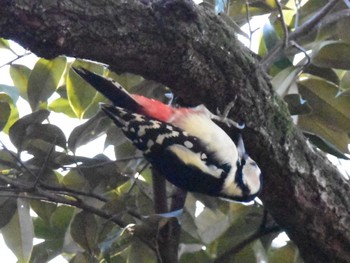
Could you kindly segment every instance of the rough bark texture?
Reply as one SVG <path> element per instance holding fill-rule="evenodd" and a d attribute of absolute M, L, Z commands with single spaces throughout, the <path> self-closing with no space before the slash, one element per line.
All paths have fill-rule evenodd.
<path fill-rule="evenodd" d="M 350 262 L 350 185 L 330 162 L 310 146 L 302 135 L 292 124 L 285 104 L 275 95 L 267 78 L 249 51 L 236 40 L 233 30 L 217 16 L 185 0 L 141 1 L 83 0 L 0 0 L 0 36 L 14 40 L 40 56 L 50 58 L 60 55 L 64 55 L 95 60 L 108 64 L 118 72 L 132 72 L 166 84 L 187 103 L 194 104 L 204 103 L 213 111 L 217 106 L 221 109 L 237 95 L 237 101 L 231 117 L 245 122 L 247 128 L 243 131 L 246 147 L 252 156 L 258 163 L 264 174 L 264 189 L 261 197 L 265 206 L 298 246 L 306 262 Z"/>

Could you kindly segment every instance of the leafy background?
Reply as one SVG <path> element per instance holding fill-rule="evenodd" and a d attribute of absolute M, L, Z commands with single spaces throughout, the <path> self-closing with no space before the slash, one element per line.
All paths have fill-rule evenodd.
<path fill-rule="evenodd" d="M 239 262 L 302 262 L 295 245 L 290 241 L 277 245 L 272 241 L 283 232 L 270 217 L 259 200 L 246 204 L 232 203 L 196 194 L 188 194 L 184 209 L 164 214 L 154 214 L 152 177 L 150 168 L 135 149 L 99 110 L 99 103 L 107 101 L 77 76 L 70 68 L 81 66 L 95 72 L 115 79 L 130 91 L 168 102 L 169 89 L 160 84 L 146 80 L 139 76 L 129 74 L 117 75 L 98 63 L 59 57 L 49 61 L 42 58 L 35 58 L 34 66 L 26 66 L 25 58 L 32 55 L 27 51 L 17 49 L 6 40 L 0 39 L 1 52 L 13 53 L 15 60 L 8 62 L 3 60 L 4 66 L 13 81 L 13 85 L 0 84 L 0 126 L 4 143 L 0 152 L 0 228 L 7 246 L 15 255 L 19 262 L 46 262 L 60 255 L 70 262 L 156 262 L 157 248 L 154 242 L 160 229 L 175 218 L 180 222 L 182 231 L 179 250 L 180 262 L 228 262 L 226 255 Z M 268 69 L 276 92 L 284 98 L 296 123 L 314 145 L 318 149 L 343 160 L 348 159 L 350 123 L 350 73 L 350 31 L 346 29 L 350 21 L 346 13 L 349 9 L 345 1 L 334 9 L 318 26 L 316 31 L 309 34 Z M 291 32 L 304 23 L 325 5 L 328 1 L 280 1 L 280 6 L 274 1 L 236 1 L 206 1 L 203 5 L 214 10 L 237 31 L 238 35 L 247 42 L 253 38 L 259 56 L 264 57 L 285 36 L 278 9 L 282 8 L 287 29 Z M 247 23 L 247 16 L 253 19 L 258 15 L 268 15 L 259 33 L 253 33 L 256 25 L 252 22 L 246 34 L 239 28 Z M 102 147 L 91 156 L 87 155 L 86 145 L 91 145 L 97 137 Z M 79 122 L 75 129 L 66 126 Z M 168 185 L 168 195 L 173 191 L 172 185 Z M 42 242 L 33 244 L 38 238 Z M 336 162 L 345 163 L 335 158 Z"/>

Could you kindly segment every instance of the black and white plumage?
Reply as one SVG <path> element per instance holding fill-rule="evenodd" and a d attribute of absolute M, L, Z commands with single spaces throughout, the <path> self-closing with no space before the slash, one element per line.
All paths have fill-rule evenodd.
<path fill-rule="evenodd" d="M 120 127 L 126 136 L 137 148 L 141 150 L 148 161 L 173 184 L 185 190 L 216 196 L 238 201 L 250 201 L 258 194 L 261 188 L 261 172 L 258 166 L 245 152 L 243 141 L 241 137 L 236 145 L 226 133 L 211 120 L 221 118 L 208 111 L 203 105 L 193 108 L 174 108 L 157 101 L 133 94 L 129 94 L 118 84 L 86 70 L 75 69 L 76 72 L 98 90 L 113 101 L 114 106 L 105 104 L 101 106 L 103 111 Z M 122 103 L 117 102 L 119 96 Z"/>

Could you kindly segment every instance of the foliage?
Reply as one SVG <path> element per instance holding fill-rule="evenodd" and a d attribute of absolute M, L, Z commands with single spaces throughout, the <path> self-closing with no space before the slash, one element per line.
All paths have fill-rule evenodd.
<path fill-rule="evenodd" d="M 242 262 L 300 262 L 297 249 L 291 242 L 281 248 L 272 247 L 272 241 L 281 231 L 265 213 L 262 205 L 257 202 L 247 205 L 232 203 L 195 194 L 188 194 L 184 209 L 162 214 L 154 212 L 152 179 L 151 170 L 133 147 L 99 110 L 98 104 L 106 100 L 76 75 L 70 68 L 80 66 L 101 74 L 114 78 L 129 90 L 165 101 L 168 88 L 130 74 L 116 75 L 97 63 L 59 57 L 50 61 L 40 58 L 32 69 L 22 64 L 12 62 L 8 64 L 14 86 L 0 84 L 0 128 L 10 139 L 16 150 L 12 152 L 3 145 L 0 152 L 0 227 L 6 243 L 16 256 L 19 262 L 46 262 L 59 255 L 63 255 L 71 262 L 156 262 L 159 257 L 158 242 L 162 242 L 158 235 L 174 218 L 180 222 L 182 230 L 179 249 L 180 262 L 231 262 L 235 259 Z M 349 19 L 344 13 L 346 5 L 340 3 L 314 31 L 302 38 L 296 48 L 291 48 L 269 68 L 275 90 L 285 99 L 292 115 L 298 115 L 297 124 L 318 148 L 346 160 L 348 152 L 350 126 L 349 67 L 350 41 L 349 32 L 345 29 Z M 259 55 L 266 58 L 281 40 L 286 40 L 285 30 L 278 16 L 281 7 L 286 28 L 291 33 L 307 21 L 324 6 L 326 1 L 303 1 L 303 5 L 296 7 L 294 1 L 252 1 L 248 6 L 246 1 L 207 1 L 205 8 L 216 7 L 219 16 L 228 21 L 241 33 L 238 28 L 246 22 L 246 17 L 270 13 L 269 21 L 264 25 L 259 45 Z M 76 150 L 102 135 L 106 133 L 105 148 L 113 144 L 116 160 L 99 152 L 92 158 L 76 155 Z M 76 118 L 83 121 L 66 137 L 63 125 L 53 125 L 50 112 L 65 114 L 65 118 Z M 18 112 L 17 105 L 20 100 L 25 101 L 30 105 L 31 113 Z M 0 48 L 11 51 L 11 46 L 6 40 L 0 39 Z M 169 203 L 174 189 L 168 184 L 167 191 Z M 40 238 L 44 242 L 34 245 L 33 238 Z M 31 157 L 23 159 L 24 153 Z"/>

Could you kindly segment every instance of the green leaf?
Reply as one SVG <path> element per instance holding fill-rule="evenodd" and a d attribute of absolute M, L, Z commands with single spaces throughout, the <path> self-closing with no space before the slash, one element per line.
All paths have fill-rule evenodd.
<path fill-rule="evenodd" d="M 35 237 L 47 240 L 57 240 L 58 243 L 61 243 L 61 247 L 63 245 L 63 241 L 67 234 L 72 217 L 74 212 L 74 208 L 69 206 L 61 205 L 56 208 L 51 213 L 51 207 L 49 212 L 45 214 L 41 210 L 41 216 L 34 219 Z M 48 221 L 47 217 L 50 217 Z"/>
<path fill-rule="evenodd" d="M 337 20 L 336 25 L 336 31 L 338 38 L 350 44 L 350 35 L 349 28 L 350 20 L 349 16 L 345 16 L 340 19 Z"/>
<path fill-rule="evenodd" d="M 337 96 L 339 88 L 332 83 L 320 78 L 311 77 L 298 82 L 299 91 L 302 96 L 309 104 L 313 110 L 312 114 L 303 115 L 298 118 L 298 124 L 301 129 L 305 131 L 319 136 L 333 145 L 340 151 L 344 153 L 348 153 L 348 134 L 350 130 L 350 113 L 349 109 L 350 103 L 350 97 L 346 96 Z"/>
<path fill-rule="evenodd" d="M 333 69 L 329 68 L 324 68 L 318 67 L 312 64 L 310 64 L 305 68 L 303 69 L 303 73 L 307 73 L 334 83 L 334 84 L 339 85 L 339 78 Z"/>
<path fill-rule="evenodd" d="M 0 101 L 5 102 L 3 103 L 7 102 L 10 107 L 11 111 L 9 116 L 4 127 L 2 127 L 2 131 L 5 133 L 8 133 L 11 126 L 18 120 L 19 114 L 16 105 L 14 105 L 13 101 L 9 95 L 2 93 L 0 93 Z M 6 115 L 6 107 L 5 105 L 4 112 Z"/>
<path fill-rule="evenodd" d="M 46 240 L 43 242 L 34 246 L 31 256 L 29 263 L 37 263 L 48 262 L 57 256 L 61 254 L 62 254 L 62 248 L 64 240 L 62 239 L 54 239 L 50 240 Z"/>
<path fill-rule="evenodd" d="M 228 211 L 225 213 L 230 219 L 230 225 L 228 229 L 226 229 L 222 235 L 208 246 L 207 250 L 215 254 L 221 254 L 225 252 L 234 246 L 237 245 L 244 240 L 248 238 L 259 229 L 263 212 L 263 208 L 256 206 L 258 205 L 245 206 L 241 204 L 231 204 Z M 250 252 L 246 251 L 251 254 L 251 247 Z M 246 247 L 249 248 L 250 246 Z"/>
<path fill-rule="evenodd" d="M 303 131 L 304 135 L 315 145 L 320 149 L 323 151 L 340 158 L 348 160 L 349 158 L 338 149 L 337 148 L 337 147 L 329 142 L 323 138 L 315 134 L 309 132 Z M 346 134 L 340 134 L 340 136 L 345 137 L 345 142 L 346 140 L 346 136 L 343 136 Z"/>
<path fill-rule="evenodd" d="M 349 92 L 350 90 L 350 71 L 345 71 L 345 73 L 346 74 L 342 75 L 339 86 L 340 86 L 340 90 L 338 94 L 336 95 L 340 96 L 345 92 Z"/>
<path fill-rule="evenodd" d="M 311 134 L 315 134 L 322 138 L 322 141 L 315 140 L 313 141 L 319 143 L 315 144 L 321 149 L 326 150 L 327 148 L 323 141 L 327 141 L 327 144 L 333 145 L 333 147 L 337 148 L 340 152 L 344 153 L 348 153 L 348 146 L 349 138 L 347 132 L 331 128 L 328 121 L 316 114 L 311 114 L 307 115 L 303 115 L 299 116 L 298 121 L 298 125 L 302 130 Z M 330 149 L 326 151 L 333 154 Z"/>
<path fill-rule="evenodd" d="M 308 103 L 306 102 L 308 101 L 303 101 L 300 95 L 301 94 L 289 94 L 284 97 L 285 102 L 288 104 L 288 108 L 291 115 L 298 115 L 310 113 L 312 110 L 312 109 Z"/>
<path fill-rule="evenodd" d="M 11 64 L 10 69 L 10 74 L 14 84 L 18 90 L 22 98 L 25 98 L 23 99 L 28 100 L 27 92 L 28 82 L 29 77 L 31 73 L 31 70 L 27 67 L 23 65 L 15 64 Z"/>
<path fill-rule="evenodd" d="M 42 140 L 51 144 L 57 145 L 65 149 L 66 147 L 66 140 L 65 135 L 61 129 L 55 125 L 49 124 L 34 123 L 27 126 L 25 134 L 26 139 L 38 139 Z"/>
<path fill-rule="evenodd" d="M 18 89 L 15 88 L 17 87 L 1 84 L 0 85 L 0 92 L 3 92 L 10 96 L 13 102 L 16 103 L 19 97 L 19 93 Z"/>
<path fill-rule="evenodd" d="M 55 228 L 51 226 L 50 221 L 45 221 L 40 217 L 33 219 L 34 229 L 35 237 L 38 238 L 46 240 L 51 240 L 59 238 L 63 236 L 64 236 L 64 231 L 59 231 Z"/>
<path fill-rule="evenodd" d="M 279 262 L 288 263 L 295 263 L 296 261 L 295 259 L 297 258 L 299 254 L 298 250 L 295 245 L 292 244 L 292 242 L 288 242 L 288 244 L 280 248 L 274 248 L 270 249 L 269 253 L 269 258 L 268 262 L 271 263 L 281 263 Z"/>
<path fill-rule="evenodd" d="M 19 198 L 17 202 L 17 210 L 11 220 L 6 226 L 2 228 L 2 233 L 6 244 L 12 251 L 16 256 L 19 263 L 24 263 L 28 262 L 33 248 L 33 244 L 34 232 L 33 226 L 32 219 L 29 212 L 29 206 L 26 200 Z"/>
<path fill-rule="evenodd" d="M 92 87 L 85 81 L 81 78 L 71 69 L 70 69 L 68 73 L 66 82 L 67 84 L 67 89 L 68 99 L 75 113 L 79 118 L 83 118 L 85 113 L 89 107 L 93 104 L 95 97 L 97 93 L 95 89 Z M 103 66 L 100 64 L 89 63 L 82 61 L 77 60 L 73 63 L 72 67 L 83 67 L 88 70 L 95 72 L 98 74 L 102 74 L 104 70 Z"/>
<path fill-rule="evenodd" d="M 5 127 L 7 123 L 11 113 L 11 108 L 9 103 L 5 101 L 1 101 L 0 99 L 0 131 Z"/>
<path fill-rule="evenodd" d="M 299 67 L 297 67 L 291 66 L 284 69 L 274 76 L 271 82 L 275 91 L 281 96 L 285 96 L 288 92 L 292 84 L 294 84 L 297 77 L 301 70 Z"/>
<path fill-rule="evenodd" d="M 327 21 L 326 23 L 320 23 L 318 26 L 318 31 L 317 40 L 337 39 L 342 40 L 345 42 L 350 43 L 350 37 L 349 28 L 350 18 L 347 16 L 343 16 L 340 14 L 346 10 L 342 10 L 339 12 L 335 12 L 331 14 L 327 17 Z M 327 22 L 332 21 L 332 23 Z"/>
<path fill-rule="evenodd" d="M 50 219 L 51 225 L 56 231 L 60 233 L 60 236 L 65 236 L 74 213 L 74 208 L 69 206 L 63 205 L 62 205 L 57 207 L 57 208 L 52 214 Z"/>
<path fill-rule="evenodd" d="M 256 248 L 256 246 L 260 247 L 259 246 L 260 241 L 258 239 L 251 244 L 251 246 L 247 246 L 245 247 L 237 253 L 234 257 L 234 261 L 238 261 L 246 263 L 256 263 L 258 259 L 261 259 L 262 262 L 267 262 L 266 258 L 265 260 L 266 255 L 262 251 L 264 251 L 263 248 Z M 221 263 L 230 263 L 231 261 L 231 259 L 228 260 Z M 260 250 L 260 251 L 256 251 L 256 250 Z"/>
<path fill-rule="evenodd" d="M 68 262 L 71 263 L 96 263 L 100 262 L 98 260 L 87 253 L 83 253 L 79 252 Z"/>
<path fill-rule="evenodd" d="M 12 197 L 0 197 L 0 215 L 1 213 L 0 220 L 0 228 L 1 228 L 8 224 L 16 212 L 17 210 L 17 199 Z"/>
<path fill-rule="evenodd" d="M 0 38 L 0 48 L 3 49 L 11 49 L 9 44 L 8 40 L 4 39 L 5 38 Z"/>
<path fill-rule="evenodd" d="M 274 27 L 273 26 L 270 22 L 268 22 L 264 25 L 263 30 L 263 37 L 267 50 L 271 50 L 279 41 L 279 38 Z"/>
<path fill-rule="evenodd" d="M 196 199 L 192 195 L 188 195 L 186 199 L 186 212 L 190 215 L 192 219 L 187 218 L 187 223 L 181 222 L 182 226 L 184 230 L 190 234 L 195 238 L 199 238 L 203 243 L 208 244 L 210 243 L 224 233 L 230 226 L 230 221 L 229 216 L 225 214 L 218 210 L 215 211 L 208 208 L 209 207 L 204 207 L 202 213 L 196 216 L 195 214 L 196 208 Z M 191 224 L 193 219 L 194 226 Z"/>
<path fill-rule="evenodd" d="M 48 98 L 52 95 L 58 86 L 60 80 L 66 65 L 66 58 L 62 57 L 59 57 L 52 60 L 39 59 L 31 73 L 29 77 L 27 94 L 28 94 L 29 103 L 33 111 L 37 110 L 42 102 L 46 102 Z"/>
<path fill-rule="evenodd" d="M 268 22 L 264 25 L 263 30 L 263 37 L 265 45 L 268 51 L 272 50 L 275 46 L 280 40 L 275 27 L 269 22 Z M 286 57 L 282 57 L 273 64 L 276 66 L 278 67 L 276 68 L 283 69 L 292 66 L 292 63 Z"/>
<path fill-rule="evenodd" d="M 78 171 L 76 169 L 72 169 L 64 176 L 62 181 L 63 185 L 69 188 L 84 189 L 88 186 L 88 183 L 84 176 Z"/>
<path fill-rule="evenodd" d="M 119 240 L 120 236 L 123 232 L 122 228 L 117 230 L 114 226 L 114 228 L 110 229 L 108 235 L 100 242 L 99 247 L 101 251 L 102 254 L 106 256 L 109 256 L 109 254 L 113 247 Z"/>
<path fill-rule="evenodd" d="M 245 0 L 236 0 L 234 1 L 230 1 L 229 11 L 229 15 L 236 21 L 240 22 L 241 23 L 246 23 L 246 16 L 247 12 L 246 8 L 246 4 Z M 249 4 L 249 12 L 250 16 L 260 15 L 267 14 L 271 13 L 271 8 L 267 2 L 271 2 L 271 0 L 267 0 L 265 1 L 251 1 L 253 2 Z"/>
<path fill-rule="evenodd" d="M 6 150 L 1 150 L 0 153 L 0 169 L 5 169 L 3 170 L 10 168 L 17 168 L 18 161 L 17 160 L 14 156 L 16 156 L 16 154 L 10 151 Z"/>
<path fill-rule="evenodd" d="M 30 205 L 33 210 L 38 216 L 44 220 L 44 221 L 49 222 L 52 214 L 56 209 L 57 208 L 57 204 L 45 202 L 37 200 L 30 200 Z"/>
<path fill-rule="evenodd" d="M 96 241 L 97 241 L 97 231 L 98 229 L 97 222 L 94 215 L 88 212 L 82 211 L 75 216 L 71 224 L 71 235 L 74 241 L 76 242 L 83 248 L 91 254 L 94 254 L 98 249 Z"/>
<path fill-rule="evenodd" d="M 68 145 L 69 149 L 75 152 L 77 148 L 97 138 L 105 132 L 106 128 L 110 125 L 110 121 L 109 119 L 103 112 L 99 111 L 96 115 L 83 124 L 74 128 L 68 140 Z"/>
<path fill-rule="evenodd" d="M 350 70 L 350 59 L 349 61 L 350 53 L 350 44 L 344 42 L 338 41 L 329 41 L 321 45 L 321 47 L 312 58 L 312 63 L 316 65 L 316 66 L 330 68 L 343 69 Z"/>
<path fill-rule="evenodd" d="M 332 83 L 328 82 L 323 79 L 314 77 L 310 77 L 304 79 L 298 83 L 299 91 L 302 96 L 309 104 L 313 110 L 313 114 L 317 115 L 318 118 L 323 120 L 327 127 L 333 130 L 338 130 L 347 132 L 350 131 L 350 113 L 349 109 L 350 103 L 350 98 L 346 96 L 338 96 L 338 87 Z"/>
<path fill-rule="evenodd" d="M 21 149 L 22 147 L 22 143 L 25 136 L 27 127 L 31 125 L 32 124 L 39 124 L 43 122 L 49 116 L 50 112 L 46 110 L 39 110 L 23 117 L 15 122 L 11 127 L 9 130 L 9 135 L 11 142 L 18 148 L 16 149 Z"/>
<path fill-rule="evenodd" d="M 129 254 L 128 263 L 154 263 L 158 262 L 152 250 L 143 243 L 139 241 L 135 240 L 136 241 L 132 242 L 129 252 Z"/>
<path fill-rule="evenodd" d="M 51 103 L 49 104 L 48 109 L 55 112 L 59 113 L 63 113 L 69 117 L 74 118 L 76 117 L 75 113 L 74 113 L 68 100 L 69 99 L 62 98 L 58 98 Z"/>

